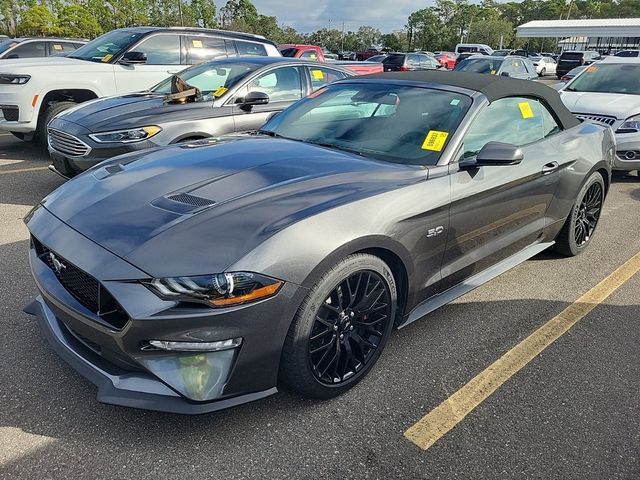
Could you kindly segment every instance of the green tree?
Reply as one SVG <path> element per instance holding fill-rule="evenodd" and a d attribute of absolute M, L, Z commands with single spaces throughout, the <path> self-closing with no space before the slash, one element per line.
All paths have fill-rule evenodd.
<path fill-rule="evenodd" d="M 17 24 L 16 33 L 20 35 L 33 36 L 50 36 L 59 34 L 56 17 L 48 8 L 43 5 L 36 5 L 22 12 L 19 23 Z"/>
<path fill-rule="evenodd" d="M 183 7 L 190 12 L 190 17 L 194 20 L 196 25 L 205 28 L 214 28 L 217 26 L 216 15 L 216 7 L 212 0 L 191 0 L 190 4 Z"/>
<path fill-rule="evenodd" d="M 102 33 L 102 28 L 91 12 L 81 5 L 75 4 L 70 4 L 62 7 L 58 15 L 58 29 L 61 35 L 77 38 L 94 38 Z"/>

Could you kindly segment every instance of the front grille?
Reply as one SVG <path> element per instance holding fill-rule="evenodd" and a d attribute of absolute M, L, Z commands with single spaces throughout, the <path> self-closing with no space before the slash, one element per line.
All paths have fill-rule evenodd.
<path fill-rule="evenodd" d="M 8 121 L 18 121 L 19 117 L 19 108 L 15 106 L 2 106 L 1 108 L 4 119 Z"/>
<path fill-rule="evenodd" d="M 108 291 L 93 277 L 49 249 L 34 237 L 31 238 L 38 257 L 50 268 L 64 288 L 80 303 L 86 308 L 100 317 L 108 324 L 117 329 L 121 329 L 128 321 L 128 317 L 122 308 Z"/>
<path fill-rule="evenodd" d="M 201 197 L 195 196 L 185 193 L 180 193 L 178 194 L 171 195 L 167 197 L 167 198 L 176 202 L 190 205 L 198 207 L 203 207 L 212 205 L 216 202 Z"/>
<path fill-rule="evenodd" d="M 53 128 L 48 128 L 48 137 L 49 145 L 55 150 L 59 152 L 70 156 L 77 157 L 86 156 L 91 151 L 91 147 L 76 137 L 72 135 Z"/>
<path fill-rule="evenodd" d="M 617 120 L 615 117 L 603 115 L 593 114 L 586 114 L 576 113 L 575 116 L 583 120 L 589 120 L 594 122 L 603 124 L 609 126 L 613 126 Z"/>

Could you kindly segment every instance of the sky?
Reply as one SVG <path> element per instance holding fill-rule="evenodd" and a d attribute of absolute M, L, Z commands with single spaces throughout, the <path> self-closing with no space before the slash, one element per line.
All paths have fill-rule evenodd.
<path fill-rule="evenodd" d="M 385 33 L 402 28 L 405 24 L 410 13 L 433 4 L 433 0 L 287 0 L 252 0 L 260 13 L 265 15 L 276 16 L 281 25 L 291 26 L 302 32 L 309 32 L 324 28 L 334 28 L 341 29 L 344 20 L 346 30 L 355 30 L 362 25 L 370 25 L 376 27 Z"/>

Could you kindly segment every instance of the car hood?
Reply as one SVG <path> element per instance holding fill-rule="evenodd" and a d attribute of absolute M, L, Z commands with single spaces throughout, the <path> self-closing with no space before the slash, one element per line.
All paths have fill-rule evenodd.
<path fill-rule="evenodd" d="M 640 95 L 584 92 L 575 92 L 563 90 L 560 92 L 562 101 L 572 113 L 592 113 L 604 115 L 614 116 L 619 119 L 625 119 L 633 115 L 640 113 Z"/>
<path fill-rule="evenodd" d="M 42 72 L 48 68 L 52 69 L 63 70 L 66 74 L 70 72 L 89 72 L 91 71 L 102 72 L 106 70 L 113 70 L 113 65 L 106 63 L 94 62 L 64 57 L 48 57 L 44 58 L 18 59 L 8 59 L 0 61 L 0 73 L 17 73 Z"/>
<path fill-rule="evenodd" d="M 141 92 L 126 95 L 101 98 L 81 105 L 61 114 L 57 118 L 77 124 L 93 132 L 109 131 L 148 125 L 156 125 L 168 121 L 176 121 L 192 119 L 194 115 L 210 117 L 214 117 L 216 112 L 212 101 L 200 101 L 181 104 L 175 103 L 166 103 L 164 94 L 155 94 L 147 92 Z"/>
<path fill-rule="evenodd" d="M 425 180 L 427 175 L 423 169 L 367 159 L 351 154 L 294 141 L 262 136 L 237 136 L 215 139 L 121 156 L 102 164 L 71 180 L 48 196 L 43 202 L 44 207 L 74 229 L 152 276 L 195 275 L 220 272 L 282 229 L 323 211 L 405 185 Z"/>

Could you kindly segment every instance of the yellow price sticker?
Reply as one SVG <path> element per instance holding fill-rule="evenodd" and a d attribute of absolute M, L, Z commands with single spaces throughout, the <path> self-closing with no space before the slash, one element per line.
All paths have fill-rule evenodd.
<path fill-rule="evenodd" d="M 107 54 L 100 60 L 103 62 L 107 62 L 114 56 L 111 54 Z"/>
<path fill-rule="evenodd" d="M 534 116 L 530 103 L 525 101 L 526 102 L 522 102 L 518 103 L 518 107 L 519 107 L 522 118 L 525 119 L 533 118 Z"/>
<path fill-rule="evenodd" d="M 56 50 L 63 50 L 62 45 L 58 44 L 53 44 L 53 49 Z"/>
<path fill-rule="evenodd" d="M 425 150 L 436 151 L 438 152 L 442 150 L 447 139 L 449 134 L 448 132 L 431 130 L 428 133 L 421 147 L 421 148 Z"/>
<path fill-rule="evenodd" d="M 495 75 L 497 73 L 496 70 L 491 70 L 490 73 L 491 75 Z"/>
<path fill-rule="evenodd" d="M 217 98 L 222 96 L 223 95 L 228 91 L 228 88 L 224 87 L 220 87 L 215 91 L 213 92 L 213 96 Z"/>
<path fill-rule="evenodd" d="M 322 71 L 320 70 L 312 70 L 312 75 L 315 80 L 322 80 L 324 79 L 324 75 Z"/>
<path fill-rule="evenodd" d="M 203 48 L 203 44 L 201 40 L 194 39 L 193 41 L 192 39 L 192 46 L 196 48 Z"/>
<path fill-rule="evenodd" d="M 587 74 L 588 73 L 593 73 L 598 71 L 598 67 L 594 65 L 590 66 L 586 69 Z"/>

